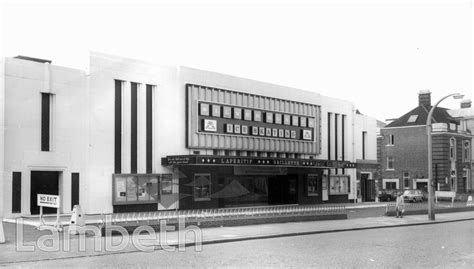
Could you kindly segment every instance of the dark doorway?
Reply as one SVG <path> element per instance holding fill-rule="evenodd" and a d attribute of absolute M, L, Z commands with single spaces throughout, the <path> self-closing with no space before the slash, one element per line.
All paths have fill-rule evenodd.
<path fill-rule="evenodd" d="M 39 208 L 37 205 L 37 194 L 45 194 L 58 195 L 59 187 L 59 172 L 51 171 L 31 171 L 31 191 L 30 208 L 31 214 L 39 214 Z M 43 213 L 56 213 L 58 209 L 54 208 L 43 207 Z"/>
<path fill-rule="evenodd" d="M 361 187 L 362 201 L 366 202 L 367 201 L 374 201 L 375 199 L 375 184 L 374 180 L 369 180 L 369 174 L 363 173 L 361 173 Z"/>
<path fill-rule="evenodd" d="M 276 205 L 277 204 L 294 204 L 298 203 L 297 196 L 297 175 L 287 175 L 283 176 L 276 176 L 268 178 L 268 203 Z"/>

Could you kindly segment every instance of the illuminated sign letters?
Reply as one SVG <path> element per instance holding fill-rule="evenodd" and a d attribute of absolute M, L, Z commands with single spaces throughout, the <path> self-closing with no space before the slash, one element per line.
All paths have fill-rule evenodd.
<path fill-rule="evenodd" d="M 226 133 L 233 133 L 234 132 L 233 129 L 233 124 L 226 124 Z"/>
<path fill-rule="evenodd" d="M 217 121 L 215 120 L 204 119 L 203 123 L 204 121 L 203 127 L 204 131 L 211 132 L 217 132 Z"/>
<path fill-rule="evenodd" d="M 312 140 L 312 134 L 311 130 L 302 130 L 302 139 L 305 140 Z"/>

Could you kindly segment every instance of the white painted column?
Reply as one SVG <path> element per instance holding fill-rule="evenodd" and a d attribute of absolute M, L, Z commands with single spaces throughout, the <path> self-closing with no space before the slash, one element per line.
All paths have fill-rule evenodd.
<path fill-rule="evenodd" d="M 4 77 L 5 79 L 4 73 L 5 63 L 3 62 L 0 67 L 0 218 L 3 218 L 5 211 L 5 204 L 4 200 L 7 197 L 12 197 L 8 193 L 4 183 L 5 183 L 6 175 L 4 167 L 4 156 L 5 150 L 4 146 L 5 136 L 5 93 L 5 84 Z M 0 225 L 0 242 L 6 240 L 1 238 L 3 234 L 3 227 L 1 222 Z"/>
<path fill-rule="evenodd" d="M 125 81 L 122 85 L 122 169 L 121 173 L 131 173 L 131 85 L 130 81 Z"/>
<path fill-rule="evenodd" d="M 335 146 L 337 141 L 335 135 L 335 113 L 331 113 L 330 116 L 329 118 L 328 116 L 329 126 L 330 124 L 329 136 L 328 140 L 330 141 L 330 146 L 328 154 L 330 155 L 330 159 L 333 160 L 334 160 L 336 155 Z M 337 172 L 336 171 L 335 169 L 331 169 L 331 175 L 333 175 Z"/>
<path fill-rule="evenodd" d="M 158 167 L 158 165 L 154 162 L 157 160 L 157 156 L 159 156 L 159 155 L 158 149 L 159 145 L 158 125 L 155 123 L 158 122 L 158 99 L 159 101 L 158 94 L 158 86 L 153 86 L 152 95 L 152 131 L 152 138 L 153 136 L 152 143 L 152 173 L 157 173 Z"/>
<path fill-rule="evenodd" d="M 21 214 L 23 215 L 27 215 L 31 214 L 30 204 L 30 200 L 31 180 L 31 170 L 27 168 L 26 168 L 22 170 L 21 171 L 22 175 L 21 176 Z"/>
<path fill-rule="evenodd" d="M 146 173 L 146 84 L 139 84 L 137 90 L 138 88 L 138 108 L 137 106 L 138 114 L 138 124 L 137 133 L 138 143 L 137 156 L 138 160 L 137 173 Z"/>
<path fill-rule="evenodd" d="M 71 199 L 72 189 L 72 177 L 71 170 L 67 169 L 66 169 L 59 173 L 59 193 L 61 196 L 61 213 L 68 213 L 72 211 Z"/>
<path fill-rule="evenodd" d="M 337 160 L 342 160 L 342 144 L 343 138 L 342 133 L 342 114 L 338 114 L 338 119 L 337 126 L 334 127 L 336 127 L 338 131 L 337 142 L 337 156 L 338 156 Z"/>

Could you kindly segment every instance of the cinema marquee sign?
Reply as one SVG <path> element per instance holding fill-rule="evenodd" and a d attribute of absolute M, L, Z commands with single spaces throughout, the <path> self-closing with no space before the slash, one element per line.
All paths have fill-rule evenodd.
<path fill-rule="evenodd" d="M 162 158 L 162 165 L 170 166 L 175 165 L 209 165 L 232 166 L 269 166 L 292 167 L 309 167 L 332 168 L 355 168 L 357 164 L 346 161 L 325 160 L 305 159 L 294 159 L 272 158 L 245 157 L 215 156 L 206 156 L 184 155 L 179 155 L 175 156 L 167 156 L 166 158 Z"/>
<path fill-rule="evenodd" d="M 244 136 L 255 136 L 269 138 L 313 141 L 313 136 L 315 124 L 315 120 L 313 117 L 293 115 L 286 113 L 279 113 L 257 109 L 250 109 L 234 106 L 230 106 L 206 102 L 199 102 L 198 108 L 199 122 L 199 132 L 205 132 Z"/>
<path fill-rule="evenodd" d="M 243 92 L 232 90 L 192 84 L 186 84 L 186 147 L 191 149 L 252 151 L 269 152 L 283 152 L 289 154 L 298 153 L 316 155 L 321 154 L 321 109 L 319 105 L 261 95 L 249 91 Z M 299 97 L 300 100 L 310 100 L 310 98 Z"/>

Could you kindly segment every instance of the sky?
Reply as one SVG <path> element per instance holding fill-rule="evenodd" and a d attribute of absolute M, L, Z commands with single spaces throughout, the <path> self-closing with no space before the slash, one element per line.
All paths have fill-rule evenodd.
<path fill-rule="evenodd" d="M 317 92 L 323 95 L 351 101 L 361 113 L 383 120 L 400 117 L 417 105 L 419 90 L 431 90 L 433 103 L 448 94 L 459 92 L 473 100 L 473 0 L 430 1 L 426 0 L 332 1 L 179 1 L 81 1 L 6 1 L 1 5 L 1 50 L 4 58 L 22 55 L 52 60 L 53 64 L 87 70 L 89 51 L 96 51 L 168 65 L 179 65 L 217 72 Z M 459 108 L 459 100 L 445 100 L 440 106 L 451 108 Z"/>

